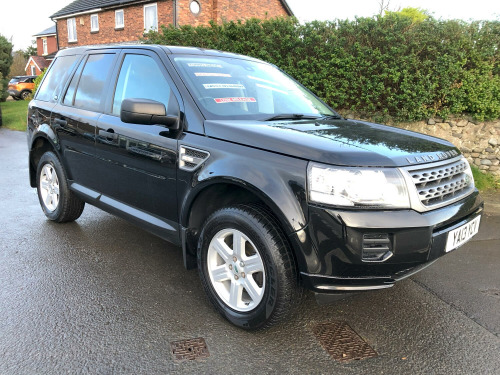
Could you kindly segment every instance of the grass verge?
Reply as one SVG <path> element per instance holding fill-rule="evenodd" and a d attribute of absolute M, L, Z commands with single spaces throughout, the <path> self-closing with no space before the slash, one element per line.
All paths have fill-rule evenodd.
<path fill-rule="evenodd" d="M 3 124 L 2 126 L 11 130 L 24 131 L 26 130 L 27 122 L 27 112 L 29 101 L 27 100 L 25 101 L 22 100 L 18 101 L 9 101 L 0 103 L 2 114 Z"/>
<path fill-rule="evenodd" d="M 500 178 L 496 177 L 490 173 L 485 173 L 478 169 L 475 165 L 471 165 L 472 172 L 473 174 L 476 187 L 481 191 L 500 191 Z"/>

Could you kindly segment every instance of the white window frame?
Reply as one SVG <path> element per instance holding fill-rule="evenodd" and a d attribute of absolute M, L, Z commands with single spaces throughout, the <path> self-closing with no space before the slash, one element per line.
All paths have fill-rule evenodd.
<path fill-rule="evenodd" d="M 115 29 L 120 29 L 124 28 L 125 21 L 124 18 L 124 10 L 122 9 L 120 9 L 115 11 Z M 122 25 L 118 24 L 117 14 L 118 14 L 121 13 L 122 15 Z"/>
<path fill-rule="evenodd" d="M 73 18 L 68 18 L 67 20 L 68 42 L 76 42 L 77 40 L 77 33 L 76 24 L 76 20 L 73 16 Z M 75 35 L 71 35 L 70 30 L 72 30 L 74 34 Z"/>
<path fill-rule="evenodd" d="M 99 21 L 98 14 L 91 14 L 90 16 L 90 20 L 91 32 L 98 32 L 99 30 Z M 96 28 L 93 27 L 93 21 L 92 23 L 93 18 L 96 19 Z"/>
<path fill-rule="evenodd" d="M 41 54 L 46 55 L 48 54 L 47 38 L 42 38 L 42 43 L 43 53 Z"/>
<path fill-rule="evenodd" d="M 144 20 L 144 28 L 145 32 L 147 32 L 151 30 L 157 31 L 158 29 L 158 16 L 157 3 L 152 3 L 154 4 L 150 4 L 144 5 L 143 10 L 144 8 L 144 16 L 143 14 Z M 153 28 L 147 29 L 146 24 L 146 8 L 152 8 L 150 7 L 154 7 L 156 12 L 156 26 L 155 24 Z"/>
<path fill-rule="evenodd" d="M 34 75 L 32 76 L 36 75 L 36 67 L 33 65 L 30 66 L 31 70 L 31 75 Z"/>

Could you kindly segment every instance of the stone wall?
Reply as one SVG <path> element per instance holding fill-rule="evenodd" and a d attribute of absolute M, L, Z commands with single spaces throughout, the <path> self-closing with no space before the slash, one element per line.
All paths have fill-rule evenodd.
<path fill-rule="evenodd" d="M 445 139 L 456 145 L 467 158 L 471 164 L 475 165 L 481 170 L 490 172 L 495 175 L 500 176 L 500 120 L 491 122 L 482 122 L 470 121 L 465 119 L 455 120 L 430 119 L 426 122 L 406 123 L 397 125 L 398 127 L 434 136 Z"/>

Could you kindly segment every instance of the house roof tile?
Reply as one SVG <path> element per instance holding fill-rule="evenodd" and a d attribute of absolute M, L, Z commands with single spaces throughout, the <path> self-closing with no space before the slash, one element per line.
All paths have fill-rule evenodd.
<path fill-rule="evenodd" d="M 50 18 L 54 18 L 72 14 L 86 11 L 99 8 L 103 8 L 112 6 L 127 5 L 130 3 L 141 2 L 141 0 L 75 0 L 68 5 L 52 15 Z"/>
<path fill-rule="evenodd" d="M 37 36 L 47 35 L 56 34 L 56 25 L 54 25 L 44 30 L 33 35 L 34 36 L 36 37 Z"/>

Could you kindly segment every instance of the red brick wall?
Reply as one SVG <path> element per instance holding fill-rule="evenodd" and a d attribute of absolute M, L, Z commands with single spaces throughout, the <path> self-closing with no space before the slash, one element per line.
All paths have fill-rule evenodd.
<path fill-rule="evenodd" d="M 177 11 L 178 25 L 193 25 L 191 26 L 207 25 L 210 20 L 214 19 L 214 0 L 198 0 L 201 9 L 199 14 L 195 15 L 190 11 L 189 6 L 192 0 L 177 0 Z"/>
<path fill-rule="evenodd" d="M 58 51 L 57 43 L 57 39 L 56 36 L 50 36 L 48 37 L 47 38 L 47 44 L 48 54 L 50 54 Z"/>
<path fill-rule="evenodd" d="M 94 33 L 90 32 L 90 14 L 75 17 L 77 34 L 77 42 L 68 43 L 67 20 L 61 19 L 57 21 L 60 48 L 84 45 L 115 43 L 133 41 L 137 41 L 142 37 L 144 28 L 144 3 L 119 9 L 124 9 L 124 21 L 125 25 L 122 30 L 115 30 L 115 9 L 105 11 L 98 13 L 99 19 L 99 31 Z M 206 25 L 211 19 L 215 19 L 219 22 L 226 20 L 248 19 L 253 17 L 263 19 L 288 15 L 279 0 L 198 0 L 202 9 L 199 14 L 195 15 L 189 10 L 190 0 L 177 0 L 177 19 L 178 25 Z M 168 25 L 173 23 L 173 0 L 157 0 L 157 4 L 159 25 Z"/>
<path fill-rule="evenodd" d="M 42 38 L 37 37 L 36 39 L 37 49 L 37 54 L 38 56 L 42 56 L 43 54 L 43 45 Z"/>
<path fill-rule="evenodd" d="M 280 0 L 253 0 L 249 1 L 245 0 L 217 0 L 218 5 L 217 14 L 217 21 L 220 22 L 224 20 L 228 21 L 233 20 L 254 18 L 265 19 L 277 17 L 286 17 L 288 15 Z"/>
<path fill-rule="evenodd" d="M 26 71 L 26 75 L 32 75 L 31 68 L 31 66 L 35 66 L 36 74 L 34 75 L 40 75 L 41 73 L 42 72 L 38 69 L 33 61 L 30 61 L 29 65 L 27 67 Z"/>
<path fill-rule="evenodd" d="M 198 0 L 201 10 L 199 14 L 195 15 L 190 11 L 189 6 L 192 0 L 177 0 L 178 16 L 178 25 L 190 25 L 195 26 L 207 24 L 210 20 L 214 19 L 218 22 L 236 20 L 245 20 L 251 18 L 258 18 L 263 19 L 283 16 L 289 16 L 279 0 Z"/>
<path fill-rule="evenodd" d="M 143 36 L 144 28 L 144 4 L 137 5 L 109 10 L 97 13 L 99 22 L 99 31 L 91 34 L 90 27 L 90 14 L 75 17 L 77 34 L 77 42 L 68 43 L 67 20 L 61 19 L 57 21 L 58 27 L 60 48 L 71 47 L 85 45 L 115 43 L 131 41 L 137 41 Z M 167 25 L 173 23 L 173 15 L 172 0 L 165 1 L 157 1 L 158 23 Z M 124 28 L 120 30 L 115 30 L 115 9 L 124 9 Z"/>
<path fill-rule="evenodd" d="M 39 56 L 43 56 L 43 39 L 46 38 L 47 40 L 47 54 L 50 54 L 54 52 L 57 52 L 57 41 L 56 36 L 50 36 L 46 37 L 38 37 L 36 38 L 37 48 L 37 55 Z"/>

